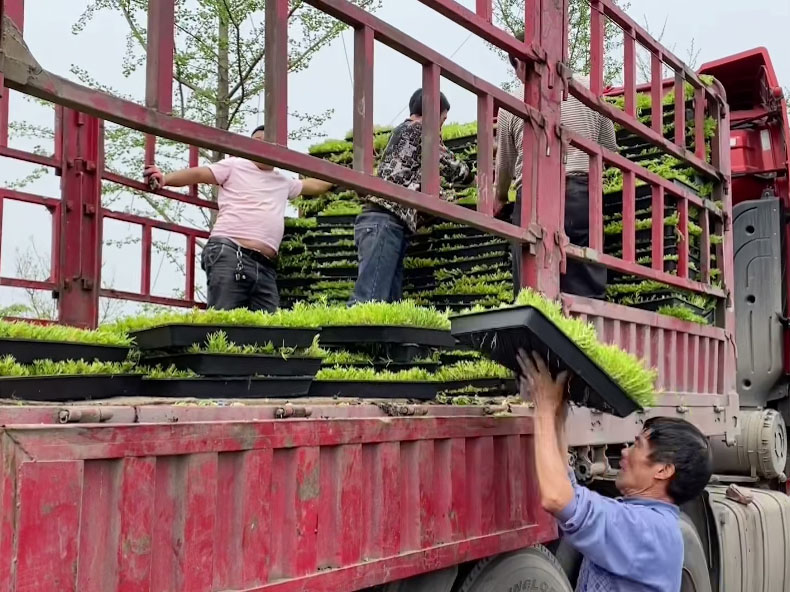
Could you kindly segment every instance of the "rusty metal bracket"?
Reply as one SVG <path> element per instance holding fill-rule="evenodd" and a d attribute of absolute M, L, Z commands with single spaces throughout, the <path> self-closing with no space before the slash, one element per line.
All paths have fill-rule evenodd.
<path fill-rule="evenodd" d="M 307 406 L 295 406 L 289 403 L 275 409 L 274 414 L 275 419 L 305 418 L 309 418 L 312 414 L 312 409 Z"/>
<path fill-rule="evenodd" d="M 57 420 L 59 424 L 78 423 L 99 423 L 109 421 L 113 416 L 112 410 L 100 407 L 88 407 L 82 408 L 77 407 L 73 408 L 67 408 L 59 409 L 57 413 Z"/>
<path fill-rule="evenodd" d="M 423 416 L 427 415 L 428 411 L 427 407 L 423 405 L 411 405 L 399 403 L 380 402 L 376 405 L 389 416 L 394 417 L 402 417 Z"/>

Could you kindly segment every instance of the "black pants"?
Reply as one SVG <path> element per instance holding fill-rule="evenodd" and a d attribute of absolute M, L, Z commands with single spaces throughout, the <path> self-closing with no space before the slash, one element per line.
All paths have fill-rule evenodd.
<path fill-rule="evenodd" d="M 566 176 L 564 230 L 571 244 L 583 247 L 589 247 L 589 186 L 588 176 Z M 600 299 L 604 298 L 607 278 L 607 269 L 599 265 L 579 262 L 568 258 L 565 274 L 561 276 L 561 291 L 565 293 Z M 512 250 L 514 289 L 518 294 L 521 286 L 522 253 L 520 245 L 514 243 Z M 512 222 L 519 226 L 521 215 L 521 189 L 517 193 Z"/>
<path fill-rule="evenodd" d="M 240 247 L 227 238 L 209 238 L 202 252 L 201 265 L 207 276 L 208 292 L 208 307 L 223 310 L 229 310 L 237 308 L 247 308 L 254 311 L 274 312 L 279 306 L 279 296 L 276 281 L 275 263 L 256 251 Z"/>

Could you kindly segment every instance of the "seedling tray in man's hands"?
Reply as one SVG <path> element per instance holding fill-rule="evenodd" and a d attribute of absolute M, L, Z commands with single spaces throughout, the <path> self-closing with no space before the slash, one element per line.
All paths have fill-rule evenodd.
<path fill-rule="evenodd" d="M 194 344 L 205 344 L 210 334 L 220 331 L 225 333 L 229 341 L 241 346 L 246 345 L 255 345 L 264 346 L 268 343 L 272 343 L 276 347 L 297 347 L 306 348 L 311 346 L 315 337 L 319 334 L 319 330 L 310 328 L 258 327 L 252 326 L 168 324 L 131 333 L 140 350 L 162 350 L 167 351 L 189 347 Z"/>
<path fill-rule="evenodd" d="M 492 359 L 518 373 L 517 353 L 521 350 L 537 352 L 547 363 L 553 375 L 565 370 L 570 370 L 571 376 L 568 386 L 570 400 L 575 403 L 623 417 L 641 409 L 617 384 L 553 323 L 534 307 L 524 306 L 459 316 L 452 318 L 452 334 L 463 344 L 482 350 Z"/>

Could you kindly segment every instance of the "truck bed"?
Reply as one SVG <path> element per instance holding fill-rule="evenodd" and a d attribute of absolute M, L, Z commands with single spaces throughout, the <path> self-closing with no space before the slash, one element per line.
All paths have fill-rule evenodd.
<path fill-rule="evenodd" d="M 22 591 L 182 590 L 191 592 L 229 590 L 355 590 L 555 538 L 554 522 L 538 508 L 531 462 L 532 420 L 523 416 L 452 415 L 450 408 L 429 405 L 446 416 L 389 417 L 376 405 L 317 404 L 308 419 L 272 419 L 276 404 L 264 401 L 242 406 L 210 407 L 159 404 L 155 401 L 110 401 L 102 405 L 2 406 L 0 497 L 0 589 Z M 62 411 L 107 412 L 106 423 L 56 425 L 57 412 Z M 334 408 L 339 417 L 320 419 Z"/>

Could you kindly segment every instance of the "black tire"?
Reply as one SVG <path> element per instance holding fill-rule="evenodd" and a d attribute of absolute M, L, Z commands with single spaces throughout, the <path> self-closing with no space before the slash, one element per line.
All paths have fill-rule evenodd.
<path fill-rule="evenodd" d="M 535 590 L 543 592 L 574 592 L 562 568 L 554 556 L 541 544 L 533 547 L 483 560 L 477 563 L 464 581 L 458 592 L 506 592 L 514 590 Z"/>
<path fill-rule="evenodd" d="M 583 558 L 579 552 L 568 543 L 565 539 L 561 539 L 558 543 L 554 553 L 559 564 L 562 568 L 572 585 L 575 585 L 579 574 L 581 565 Z"/>
<path fill-rule="evenodd" d="M 684 543 L 684 559 L 681 588 L 681 592 L 712 592 L 712 588 L 709 574 L 707 558 L 702 542 L 691 519 L 686 514 L 681 514 L 680 525 Z"/>

